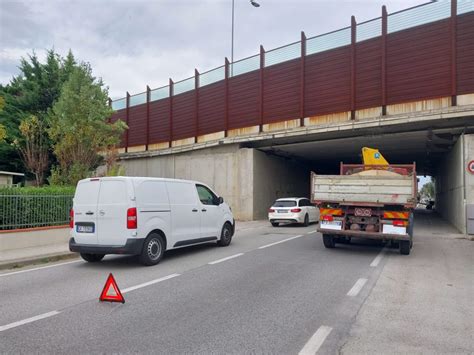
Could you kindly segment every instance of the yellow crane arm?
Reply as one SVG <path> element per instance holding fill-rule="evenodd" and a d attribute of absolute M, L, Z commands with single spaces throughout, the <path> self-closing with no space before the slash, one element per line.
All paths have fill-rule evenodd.
<path fill-rule="evenodd" d="M 362 152 L 363 164 L 366 165 L 389 165 L 389 164 L 385 159 L 378 149 L 368 148 L 369 147 L 364 147 L 362 148 Z"/>

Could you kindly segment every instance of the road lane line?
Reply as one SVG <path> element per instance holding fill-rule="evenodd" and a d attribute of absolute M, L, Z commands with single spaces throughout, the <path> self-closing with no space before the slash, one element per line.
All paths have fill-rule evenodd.
<path fill-rule="evenodd" d="M 30 269 L 12 272 L 8 273 L 0 274 L 0 277 L 7 276 L 24 273 L 34 271 L 50 268 L 66 265 L 74 263 L 83 262 L 83 260 L 73 260 L 75 261 L 71 261 L 57 264 L 53 265 L 39 267 Z"/>
<path fill-rule="evenodd" d="M 291 237 L 280 241 L 269 244 L 259 247 L 257 248 L 259 249 L 263 249 L 269 247 L 292 240 L 298 238 L 303 237 L 303 235 L 299 235 L 297 236 Z"/>
<path fill-rule="evenodd" d="M 372 267 L 377 267 L 380 262 L 384 256 L 386 252 L 386 248 L 385 246 L 375 258 L 370 265 Z"/>
<path fill-rule="evenodd" d="M 332 327 L 326 326 L 321 326 L 314 334 L 305 345 L 301 351 L 300 350 L 299 355 L 310 355 L 316 354 L 319 349 L 325 340 L 332 330 Z"/>
<path fill-rule="evenodd" d="M 29 318 L 15 322 L 2 326 L 0 326 L 0 332 L 13 328 L 26 324 L 34 322 L 43 319 L 54 316 L 60 313 L 59 311 L 53 311 L 46 313 Z"/>
<path fill-rule="evenodd" d="M 182 274 L 175 274 L 177 273 L 173 274 L 160 278 L 147 282 L 137 285 L 129 287 L 121 291 L 122 294 L 138 289 L 145 287 L 164 281 L 181 275 Z"/>
<path fill-rule="evenodd" d="M 238 257 L 242 255 L 244 255 L 244 253 L 240 253 L 227 257 L 210 262 L 207 264 L 212 265 L 217 264 L 234 258 Z"/>
<path fill-rule="evenodd" d="M 315 232 L 317 231 L 310 231 L 305 234 L 308 234 L 317 233 Z"/>
<path fill-rule="evenodd" d="M 359 279 L 358 279 L 354 285 L 349 291 L 347 294 L 347 296 L 349 296 L 353 297 L 357 296 L 360 291 L 366 283 L 368 280 L 369 279 L 361 278 Z"/>

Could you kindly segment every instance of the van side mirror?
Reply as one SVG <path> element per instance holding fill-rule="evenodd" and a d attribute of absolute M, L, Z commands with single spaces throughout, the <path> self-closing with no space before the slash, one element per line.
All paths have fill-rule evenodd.
<path fill-rule="evenodd" d="M 218 197 L 218 203 L 220 206 L 223 202 L 224 204 L 224 200 L 223 197 Z"/>

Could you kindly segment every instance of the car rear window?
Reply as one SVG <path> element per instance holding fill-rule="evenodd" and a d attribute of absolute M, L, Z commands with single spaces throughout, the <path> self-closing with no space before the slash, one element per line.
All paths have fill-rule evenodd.
<path fill-rule="evenodd" d="M 288 200 L 282 200 L 278 201 L 275 201 L 273 205 L 273 207 L 292 207 L 296 206 L 296 201 Z"/>

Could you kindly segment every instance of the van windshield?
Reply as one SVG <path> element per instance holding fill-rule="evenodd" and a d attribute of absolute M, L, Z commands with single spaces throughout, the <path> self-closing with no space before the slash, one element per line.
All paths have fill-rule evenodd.
<path fill-rule="evenodd" d="M 296 201 L 286 200 L 282 200 L 278 201 L 275 201 L 273 205 L 273 207 L 292 207 L 296 206 Z"/>

